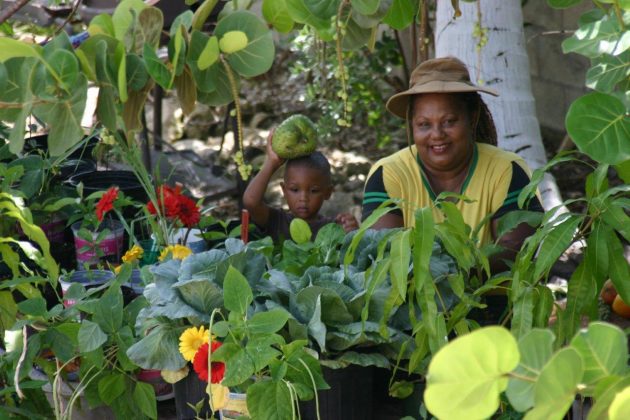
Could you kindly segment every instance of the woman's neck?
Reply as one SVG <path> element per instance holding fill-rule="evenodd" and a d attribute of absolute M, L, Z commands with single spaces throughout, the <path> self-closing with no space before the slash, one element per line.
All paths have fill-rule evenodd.
<path fill-rule="evenodd" d="M 455 168 L 447 170 L 439 170 L 431 168 L 424 164 L 422 165 L 424 172 L 433 192 L 436 196 L 443 192 L 452 192 L 458 194 L 463 193 L 462 188 L 470 172 L 474 155 L 474 144 L 468 158 Z"/>

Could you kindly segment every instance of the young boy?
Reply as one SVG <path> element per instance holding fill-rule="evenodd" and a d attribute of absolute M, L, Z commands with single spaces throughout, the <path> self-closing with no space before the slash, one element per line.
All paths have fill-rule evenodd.
<path fill-rule="evenodd" d="M 292 220 L 297 217 L 306 221 L 309 225 L 314 239 L 319 229 L 326 224 L 333 222 L 340 224 L 347 233 L 358 228 L 358 221 L 349 213 L 340 213 L 335 219 L 322 217 L 318 213 L 324 201 L 330 198 L 333 190 L 329 162 L 320 152 L 287 161 L 284 176 L 284 181 L 281 185 L 283 193 L 289 208 L 289 212 L 268 206 L 263 200 L 269 181 L 274 173 L 281 167 L 284 162 L 271 148 L 273 132 L 272 130 L 267 138 L 266 158 L 262 168 L 249 184 L 243 196 L 243 205 L 250 213 L 251 220 L 275 241 L 290 238 L 289 227 Z"/>

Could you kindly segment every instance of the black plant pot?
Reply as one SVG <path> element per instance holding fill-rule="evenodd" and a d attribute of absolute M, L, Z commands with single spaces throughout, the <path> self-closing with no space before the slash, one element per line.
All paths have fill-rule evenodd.
<path fill-rule="evenodd" d="M 132 171 L 115 170 L 113 171 L 96 171 L 78 174 L 70 178 L 67 183 L 74 189 L 81 181 L 83 184 L 83 190 L 85 196 L 97 191 L 104 191 L 113 186 L 117 186 L 125 195 L 144 203 L 148 200 L 147 195 L 142 185 L 135 175 Z"/>
<path fill-rule="evenodd" d="M 89 160 L 94 161 L 93 153 L 95 146 L 99 143 L 100 139 L 99 137 L 91 137 L 86 141 L 84 136 L 84 144 L 82 145 L 68 156 L 68 159 L 73 160 L 71 159 Z M 33 152 L 37 150 L 47 153 L 48 151 L 48 134 L 41 134 L 31 137 L 25 138 L 24 151 L 26 153 Z"/>
<path fill-rule="evenodd" d="M 370 367 L 364 367 L 356 365 L 352 365 L 341 369 L 330 369 L 322 366 L 322 371 L 324 378 L 329 385 L 331 389 L 318 392 L 319 400 L 319 413 L 321 419 L 334 420 L 367 420 L 374 419 L 373 400 L 373 387 L 374 369 Z M 300 403 L 301 417 L 305 420 L 313 420 L 317 419 L 315 400 Z"/>
<path fill-rule="evenodd" d="M 208 394 L 206 392 L 207 383 L 199 379 L 196 373 L 191 369 L 188 375 L 183 379 L 177 382 L 173 385 L 177 418 L 179 420 L 195 419 L 196 413 L 188 404 L 196 405 L 203 400 L 203 405 L 199 417 L 204 418 L 210 417 L 211 412 L 209 406 Z"/>

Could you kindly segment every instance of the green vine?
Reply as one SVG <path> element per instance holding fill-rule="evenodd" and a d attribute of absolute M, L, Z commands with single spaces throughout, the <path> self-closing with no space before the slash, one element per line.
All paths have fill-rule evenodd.
<path fill-rule="evenodd" d="M 226 71 L 230 84 L 231 93 L 234 101 L 235 110 L 237 125 L 236 141 L 238 141 L 239 149 L 235 154 L 233 159 L 237 166 L 240 175 L 243 180 L 247 180 L 251 174 L 253 169 L 252 165 L 245 163 L 243 151 L 244 149 L 242 123 L 242 117 L 240 103 L 236 81 L 230 67 L 221 54 L 220 59 Z"/>

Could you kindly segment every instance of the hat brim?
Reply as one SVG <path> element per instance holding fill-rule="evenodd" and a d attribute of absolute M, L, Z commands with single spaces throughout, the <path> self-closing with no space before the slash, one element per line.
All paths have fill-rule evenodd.
<path fill-rule="evenodd" d="M 499 96 L 498 92 L 492 89 L 473 85 L 461 82 L 453 82 L 434 81 L 414 86 L 407 90 L 394 95 L 386 102 L 386 109 L 393 114 L 401 118 L 406 119 L 408 104 L 411 97 L 415 95 L 427 93 L 452 93 L 483 92 L 495 96 Z"/>

